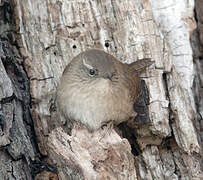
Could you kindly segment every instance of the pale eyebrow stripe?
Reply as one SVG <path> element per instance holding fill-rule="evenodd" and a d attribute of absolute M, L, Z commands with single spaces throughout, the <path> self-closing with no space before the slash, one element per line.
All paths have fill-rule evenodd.
<path fill-rule="evenodd" d="M 85 66 L 89 69 L 93 69 L 93 67 L 85 62 L 86 58 L 85 60 L 85 57 L 82 57 L 83 62 L 84 66 Z"/>

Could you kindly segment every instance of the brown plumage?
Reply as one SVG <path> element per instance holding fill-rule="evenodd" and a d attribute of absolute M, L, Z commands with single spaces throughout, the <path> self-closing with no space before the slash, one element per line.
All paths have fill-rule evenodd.
<path fill-rule="evenodd" d="M 115 57 L 100 50 L 92 49 L 81 53 L 73 59 L 65 69 L 60 82 L 57 92 L 57 107 L 62 115 L 67 119 L 80 122 L 85 125 L 91 130 L 97 130 L 104 124 L 112 120 L 116 125 L 136 115 L 136 113 L 133 108 L 134 102 L 141 92 L 141 87 L 139 73 L 148 66 L 154 63 L 148 59 L 140 60 L 128 65 L 120 62 Z"/>

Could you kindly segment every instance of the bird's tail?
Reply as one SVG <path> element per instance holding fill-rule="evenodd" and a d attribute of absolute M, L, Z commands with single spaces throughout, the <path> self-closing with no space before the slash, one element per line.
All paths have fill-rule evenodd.
<path fill-rule="evenodd" d="M 148 67 L 154 63 L 155 62 L 150 60 L 152 59 L 148 58 L 144 58 L 146 59 L 142 59 L 134 62 L 130 64 L 128 64 L 128 68 L 129 67 L 131 72 L 134 72 L 139 74 L 140 73 L 146 69 Z"/>

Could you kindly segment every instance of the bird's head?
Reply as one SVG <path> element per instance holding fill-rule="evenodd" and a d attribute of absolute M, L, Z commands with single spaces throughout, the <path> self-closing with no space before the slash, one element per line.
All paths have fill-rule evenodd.
<path fill-rule="evenodd" d="M 117 74 L 115 64 L 116 58 L 111 55 L 104 52 L 104 51 L 93 49 L 94 50 L 89 50 L 82 53 L 75 57 L 71 63 L 70 70 L 76 72 L 73 72 L 76 76 L 82 80 L 91 81 L 97 81 L 103 79 L 105 79 L 112 82 L 115 82 L 117 78 Z"/>

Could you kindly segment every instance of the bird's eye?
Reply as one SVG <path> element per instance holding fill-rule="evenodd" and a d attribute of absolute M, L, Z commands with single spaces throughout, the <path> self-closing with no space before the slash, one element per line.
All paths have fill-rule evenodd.
<path fill-rule="evenodd" d="M 95 70 L 94 69 L 90 69 L 89 72 L 89 74 L 90 76 L 94 76 L 95 74 Z"/>

